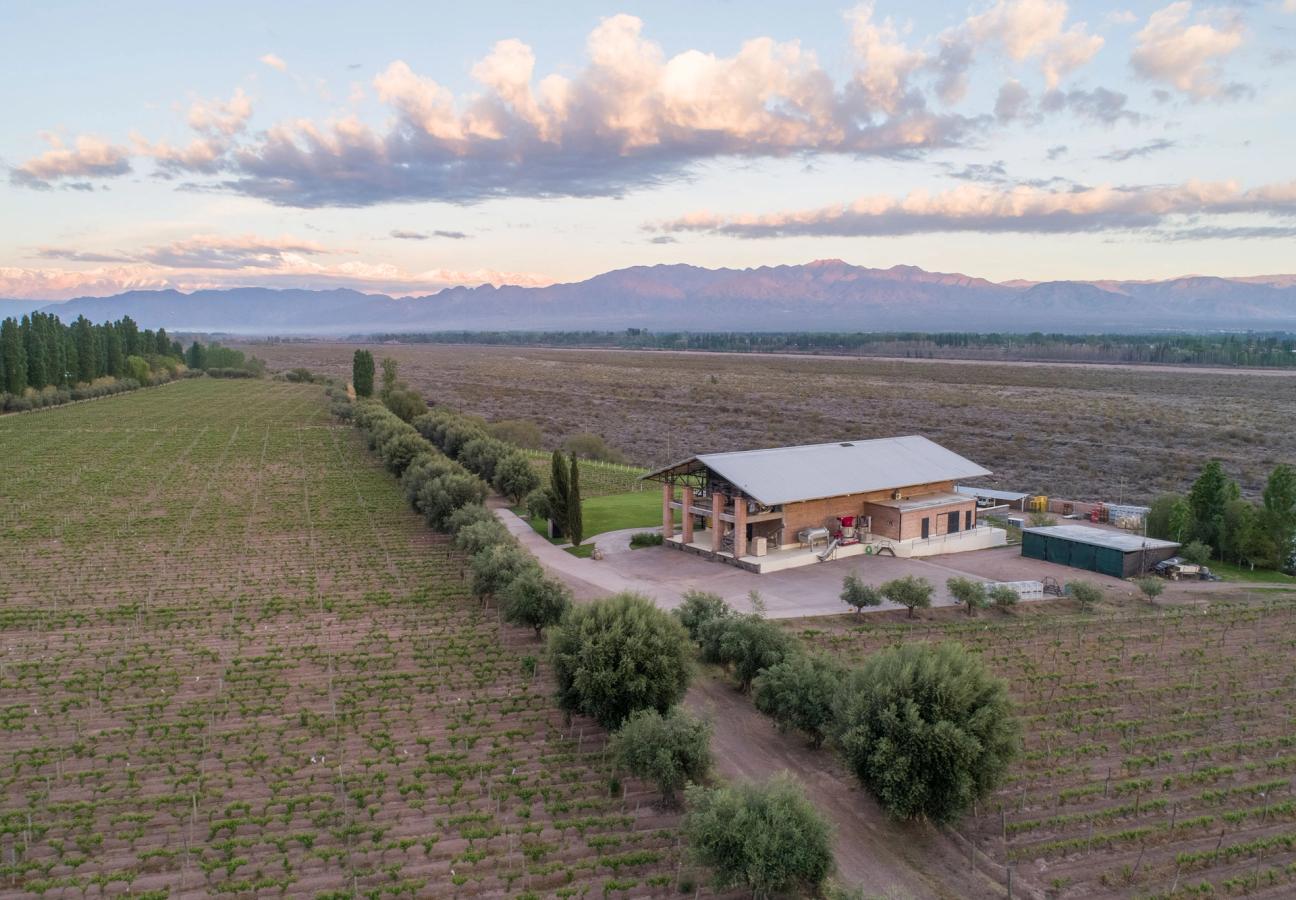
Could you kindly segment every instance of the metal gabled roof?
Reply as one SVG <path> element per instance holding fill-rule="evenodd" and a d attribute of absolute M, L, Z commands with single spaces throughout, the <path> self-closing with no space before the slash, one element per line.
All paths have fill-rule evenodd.
<path fill-rule="evenodd" d="M 644 478 L 663 478 L 705 467 L 763 505 L 767 506 L 977 477 L 991 474 L 988 470 L 920 435 L 698 455 L 648 474 Z"/>
<path fill-rule="evenodd" d="M 1082 525 L 1055 525 L 1024 528 L 1022 533 L 1027 533 L 1127 552 L 1143 550 L 1155 550 L 1182 546 L 1176 542 L 1152 538 L 1130 533 Z"/>

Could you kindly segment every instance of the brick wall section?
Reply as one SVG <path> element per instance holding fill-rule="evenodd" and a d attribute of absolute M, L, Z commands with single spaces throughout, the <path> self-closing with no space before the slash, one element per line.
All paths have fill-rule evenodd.
<path fill-rule="evenodd" d="M 966 511 L 975 509 L 975 499 L 967 499 L 940 506 L 904 512 L 901 520 L 900 541 L 922 537 L 922 518 L 928 518 L 930 522 L 929 536 L 938 536 L 948 533 L 948 514 L 956 511 L 958 515 L 958 531 L 965 531 Z"/>
<path fill-rule="evenodd" d="M 823 526 L 830 517 L 849 515 L 866 515 L 865 504 L 875 501 L 892 499 L 894 491 L 888 490 L 870 492 L 796 503 L 784 504 L 784 541 L 795 541 L 797 532 L 805 528 Z M 901 489 L 901 498 L 911 498 L 933 493 L 953 492 L 953 480 L 928 484 L 909 486 Z M 969 498 L 967 505 L 974 505 L 974 500 Z"/>

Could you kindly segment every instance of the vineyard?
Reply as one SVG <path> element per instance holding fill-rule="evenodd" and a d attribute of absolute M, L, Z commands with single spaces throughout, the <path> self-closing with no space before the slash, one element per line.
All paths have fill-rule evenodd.
<path fill-rule="evenodd" d="M 1291 896 L 1296 890 L 1296 752 L 1296 605 L 1285 602 L 1262 605 L 1231 604 L 1137 614 L 1104 612 L 1101 616 L 1048 616 L 1039 612 L 915 623 L 874 618 L 859 626 L 847 619 L 823 631 L 824 620 L 809 622 L 804 634 L 810 643 L 850 660 L 901 641 L 957 641 L 977 650 L 1014 693 L 1025 728 L 1024 751 L 1005 785 L 960 828 L 998 864 L 1013 867 L 1019 887 L 1032 884 L 1053 897 L 1121 896 L 1182 897 L 1209 895 Z"/>
<path fill-rule="evenodd" d="M 4 419 L 0 430 L 0 810 L 0 893 L 55 896 L 229 894 L 266 896 L 617 897 L 673 894 L 694 875 L 683 869 L 675 818 L 617 785 L 605 761 L 603 733 L 585 721 L 564 722 L 533 635 L 501 625 L 495 609 L 469 598 L 461 558 L 406 507 L 395 480 L 365 451 L 356 430 L 329 420 L 320 386 L 200 379 L 104 401 Z"/>
<path fill-rule="evenodd" d="M 642 491 L 648 486 L 642 479 L 647 469 L 622 464 L 593 460 L 581 460 L 580 465 L 583 497 L 594 497 Z M 534 450 L 523 450 L 545 488 L 550 483 L 552 453 Z"/>

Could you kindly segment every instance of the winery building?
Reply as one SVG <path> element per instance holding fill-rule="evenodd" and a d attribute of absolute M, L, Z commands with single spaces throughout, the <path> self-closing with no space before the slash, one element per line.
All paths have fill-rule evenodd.
<path fill-rule="evenodd" d="M 909 436 L 697 455 L 643 476 L 661 483 L 664 544 L 764 573 L 846 556 L 881 553 L 897 556 L 920 556 L 1003 545 L 1004 531 L 977 523 L 976 497 L 954 491 L 957 481 L 989 475 L 990 471 L 924 437 Z M 682 526 L 676 531 L 676 514 L 682 515 Z"/>

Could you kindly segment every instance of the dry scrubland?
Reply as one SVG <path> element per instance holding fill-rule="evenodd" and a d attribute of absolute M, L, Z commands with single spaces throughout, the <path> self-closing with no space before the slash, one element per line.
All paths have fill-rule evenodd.
<path fill-rule="evenodd" d="M 495 610 L 470 599 L 461 577 L 464 562 L 404 506 L 395 481 L 366 453 L 355 430 L 329 421 L 320 387 L 202 379 L 54 411 L 0 419 L 0 893 L 76 896 L 134 892 L 331 896 L 633 896 L 674 892 L 679 852 L 673 820 L 635 798 L 611 799 L 601 737 L 589 724 L 565 728 L 546 676 L 529 677 L 524 658 L 539 651 L 529 633 L 500 626 Z"/>
<path fill-rule="evenodd" d="M 1108 607 L 1092 615 L 1058 614 L 1056 607 L 1024 607 L 1014 615 L 984 614 L 970 620 L 951 610 L 918 624 L 886 615 L 807 620 L 792 626 L 813 646 L 852 662 L 877 649 L 902 642 L 955 640 L 978 652 L 991 670 L 1008 681 L 1024 726 L 1024 750 L 1002 787 L 958 827 L 998 864 L 1014 866 L 1018 888 L 1032 886 L 1051 897 L 1292 896 L 1296 891 L 1296 675 L 1296 602 L 1288 601 L 1140 611 Z"/>
<path fill-rule="evenodd" d="M 1248 494 L 1258 494 L 1274 464 L 1296 458 L 1296 379 L 1290 375 L 1233 371 L 864 360 L 422 345 L 374 345 L 374 354 L 400 360 L 402 377 L 430 398 L 491 419 L 528 418 L 540 423 L 553 443 L 574 432 L 595 430 L 639 465 L 661 464 L 690 453 L 921 432 L 996 471 L 1001 486 L 1080 499 L 1146 500 L 1162 490 L 1184 491 L 1209 457 L 1218 456 Z M 348 378 L 353 344 L 248 345 L 275 368 L 301 366 Z"/>

